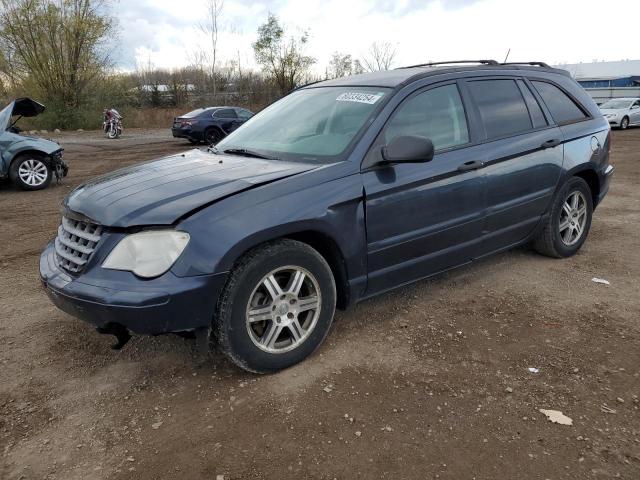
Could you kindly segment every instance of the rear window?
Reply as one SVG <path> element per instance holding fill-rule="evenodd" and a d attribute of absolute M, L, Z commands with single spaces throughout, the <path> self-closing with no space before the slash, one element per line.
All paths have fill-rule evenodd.
<path fill-rule="evenodd" d="M 508 79 L 503 80 L 486 80 L 469 82 L 469 87 L 478 107 L 486 132 L 488 139 L 501 138 L 532 130 L 532 123 L 525 101 L 515 81 Z"/>
<path fill-rule="evenodd" d="M 536 81 L 531 81 L 539 93 L 556 123 L 561 124 L 566 124 L 571 123 L 585 119 L 587 116 L 579 106 L 566 94 L 560 89 L 554 85 L 546 82 Z"/>

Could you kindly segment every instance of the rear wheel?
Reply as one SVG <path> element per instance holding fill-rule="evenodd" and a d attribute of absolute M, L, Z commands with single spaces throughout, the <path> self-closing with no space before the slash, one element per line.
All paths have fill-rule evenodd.
<path fill-rule="evenodd" d="M 622 120 L 620 124 L 620 126 L 621 130 L 626 130 L 629 126 L 629 118 L 625 116 Z"/>
<path fill-rule="evenodd" d="M 217 129 L 215 128 L 211 128 L 206 131 L 204 136 L 205 142 L 208 145 L 214 145 L 218 143 L 223 137 L 222 133 Z"/>
<path fill-rule="evenodd" d="M 593 208 L 592 194 L 588 184 L 581 178 L 573 176 L 563 187 L 555 198 L 547 223 L 534 241 L 533 245 L 535 250 L 544 255 L 557 258 L 562 258 L 572 256 L 579 250 L 586 240 L 591 224 Z"/>
<path fill-rule="evenodd" d="M 10 178 L 13 183 L 23 190 L 38 190 L 46 188 L 50 183 L 52 179 L 52 172 L 48 164 L 41 155 L 35 154 L 26 154 L 20 156 L 13 161 L 10 168 Z"/>
<path fill-rule="evenodd" d="M 232 271 L 218 303 L 212 331 L 212 335 L 224 353 L 237 365 L 244 369 L 258 373 L 274 372 L 291 366 L 305 359 L 321 344 L 328 332 L 334 315 L 336 299 L 335 283 L 330 267 L 318 252 L 306 244 L 291 240 L 279 240 L 256 248 L 246 254 Z"/>

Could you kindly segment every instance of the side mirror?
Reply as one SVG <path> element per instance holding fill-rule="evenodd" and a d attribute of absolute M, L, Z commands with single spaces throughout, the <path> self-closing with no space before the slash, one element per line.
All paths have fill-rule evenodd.
<path fill-rule="evenodd" d="M 434 146 L 431 140 L 427 138 L 419 136 L 399 136 L 392 139 L 388 145 L 382 147 L 382 157 L 385 163 L 415 163 L 428 162 L 432 160 L 434 156 Z"/>

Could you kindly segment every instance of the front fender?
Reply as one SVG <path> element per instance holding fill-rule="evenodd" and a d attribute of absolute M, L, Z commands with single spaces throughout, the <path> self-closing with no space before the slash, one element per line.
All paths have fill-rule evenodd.
<path fill-rule="evenodd" d="M 5 133 L 2 139 L 3 143 L 8 144 L 2 152 L 2 157 L 7 168 L 16 156 L 25 152 L 38 152 L 43 154 L 49 156 L 61 149 L 60 145 L 52 141 L 31 137 L 26 137 L 8 132 Z"/>
<path fill-rule="evenodd" d="M 365 224 L 361 177 L 355 174 L 287 193 L 279 194 L 277 185 L 255 189 L 230 197 L 208 207 L 186 219 L 178 225 L 177 229 L 187 231 L 191 237 L 189 245 L 172 270 L 176 275 L 186 276 L 228 272 L 240 256 L 249 249 L 264 242 L 302 232 L 316 232 L 332 239 L 341 251 L 350 279 L 366 277 L 366 247 Z"/>

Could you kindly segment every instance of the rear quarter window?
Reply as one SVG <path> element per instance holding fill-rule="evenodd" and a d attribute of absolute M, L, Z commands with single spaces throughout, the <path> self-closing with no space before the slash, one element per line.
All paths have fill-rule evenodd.
<path fill-rule="evenodd" d="M 539 81 L 532 81 L 532 83 L 542 98 L 555 122 L 560 125 L 577 122 L 588 118 L 584 111 L 564 92 L 559 88 L 551 83 Z"/>

